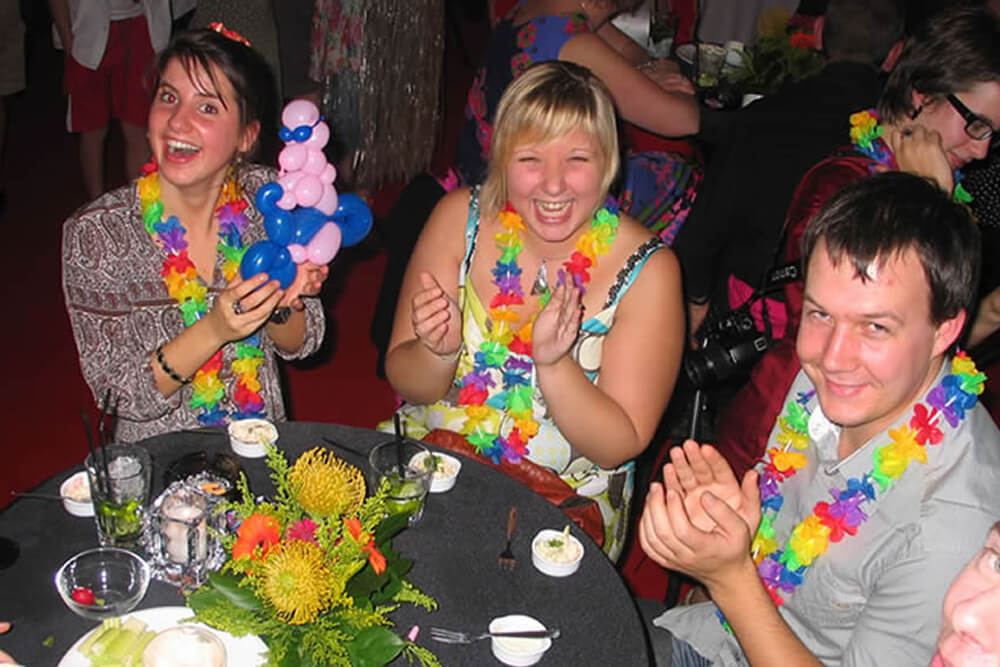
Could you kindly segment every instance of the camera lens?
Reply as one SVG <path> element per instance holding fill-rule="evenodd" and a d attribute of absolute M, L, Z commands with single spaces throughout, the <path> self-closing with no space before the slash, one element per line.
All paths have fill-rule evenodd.
<path fill-rule="evenodd" d="M 695 387 L 705 388 L 721 382 L 731 377 L 738 372 L 750 368 L 762 355 L 768 346 L 767 337 L 760 335 L 750 340 L 746 340 L 727 347 L 716 340 L 711 340 L 699 350 L 691 352 L 685 357 L 684 364 L 685 371 Z"/>

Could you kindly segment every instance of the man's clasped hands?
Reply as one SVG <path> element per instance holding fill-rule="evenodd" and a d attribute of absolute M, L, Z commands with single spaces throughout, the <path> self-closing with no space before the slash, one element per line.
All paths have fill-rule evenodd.
<path fill-rule="evenodd" d="M 647 496 L 639 527 L 639 540 L 644 551 L 661 566 L 687 574 L 701 581 L 711 592 L 739 580 L 743 576 L 756 570 L 750 552 L 750 545 L 761 518 L 760 493 L 758 487 L 758 474 L 752 470 L 746 473 L 741 482 L 736 479 L 729 465 L 714 447 L 687 440 L 682 447 L 674 447 L 670 452 L 671 461 L 663 466 L 663 483 L 653 482 Z"/>

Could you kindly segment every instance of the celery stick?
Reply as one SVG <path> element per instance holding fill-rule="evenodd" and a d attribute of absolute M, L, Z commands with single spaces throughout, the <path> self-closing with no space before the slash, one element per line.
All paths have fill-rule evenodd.
<path fill-rule="evenodd" d="M 103 624 L 93 630 L 90 634 L 78 648 L 78 651 L 84 655 L 88 656 L 92 655 L 92 648 L 101 637 L 112 628 Z"/>
<path fill-rule="evenodd" d="M 126 661 L 126 667 L 141 667 L 142 661 L 142 656 L 146 647 L 156 635 L 157 633 L 153 631 L 147 631 L 142 633 L 142 634 L 135 646 L 129 660 Z"/>

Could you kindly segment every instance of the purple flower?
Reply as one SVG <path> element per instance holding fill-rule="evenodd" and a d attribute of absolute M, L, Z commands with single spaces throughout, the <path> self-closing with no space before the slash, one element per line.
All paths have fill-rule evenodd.
<path fill-rule="evenodd" d="M 774 553 L 763 560 L 758 566 L 758 572 L 761 579 L 767 584 L 774 586 L 778 586 L 780 581 L 782 571 L 786 568 L 774 559 Z"/>
<path fill-rule="evenodd" d="M 504 367 L 509 371 L 513 371 L 530 372 L 533 366 L 532 361 L 521 359 L 511 356 L 506 361 Z"/>
<path fill-rule="evenodd" d="M 521 288 L 519 276 L 509 273 L 501 276 L 497 276 L 493 282 L 501 292 L 523 295 Z"/>
<path fill-rule="evenodd" d="M 856 494 L 844 499 L 840 499 L 830 505 L 829 511 L 831 516 L 835 518 L 842 518 L 845 524 L 851 527 L 855 527 L 866 521 L 868 517 L 864 511 L 859 508 L 860 503 L 866 500 L 864 494 Z"/>
<path fill-rule="evenodd" d="M 165 223 L 158 223 L 154 224 L 154 229 L 158 232 L 158 236 L 164 244 L 166 250 L 171 253 L 179 253 L 187 247 L 187 243 L 185 239 L 185 231 L 175 216 L 170 216 Z"/>
<path fill-rule="evenodd" d="M 461 380 L 462 386 L 472 386 L 481 390 L 488 390 L 489 387 L 492 387 L 496 384 L 486 371 L 478 372 L 474 371 L 465 375 Z"/>
<path fill-rule="evenodd" d="M 759 488 L 762 500 L 768 499 L 776 495 L 780 495 L 778 481 L 774 475 L 768 472 L 764 472 L 759 479 Z"/>

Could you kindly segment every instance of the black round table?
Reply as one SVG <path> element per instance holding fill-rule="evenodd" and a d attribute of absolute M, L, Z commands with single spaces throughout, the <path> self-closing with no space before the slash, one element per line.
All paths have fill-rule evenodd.
<path fill-rule="evenodd" d="M 488 639 L 469 645 L 449 645 L 431 641 L 427 630 L 431 626 L 476 632 L 484 630 L 492 618 L 513 613 L 529 614 L 562 633 L 542 659 L 541 665 L 648 665 L 642 622 L 614 566 L 575 524 L 572 531 L 586 546 L 580 569 L 568 578 L 552 578 L 537 571 L 531 563 L 530 540 L 542 528 L 562 529 L 568 521 L 561 512 L 535 493 L 499 472 L 470 459 L 465 459 L 456 487 L 447 493 L 430 495 L 421 521 L 395 538 L 396 551 L 415 562 L 408 579 L 440 604 L 434 613 L 405 605 L 391 615 L 398 631 L 405 634 L 414 624 L 422 627 L 417 642 L 433 651 L 444 665 L 499 665 L 491 653 Z M 31 667 L 57 664 L 69 647 L 96 623 L 77 616 L 65 607 L 53 586 L 53 574 L 68 557 L 97 544 L 94 519 L 69 516 L 58 500 L 22 498 L 0 513 L 0 535 L 16 539 L 22 552 L 13 566 L 0 571 L 0 620 L 11 620 L 15 627 L 0 639 L 0 647 Z M 391 437 L 378 432 L 330 424 L 288 423 L 280 425 L 278 445 L 291 460 L 314 446 L 327 447 L 368 474 L 366 454 L 372 446 Z M 181 455 L 202 450 L 231 453 L 224 431 L 205 430 L 166 434 L 140 443 L 153 455 L 153 497 L 164 487 L 164 468 Z M 500 569 L 496 560 L 504 545 L 509 506 L 518 506 L 518 524 L 513 547 L 518 563 L 511 573 Z M 183 605 L 182 595 L 170 585 L 154 580 L 139 608 Z M 264 459 L 240 459 L 255 494 L 269 495 L 272 489 Z M 35 492 L 57 494 L 59 484 L 73 471 L 65 471 L 36 488 Z"/>

